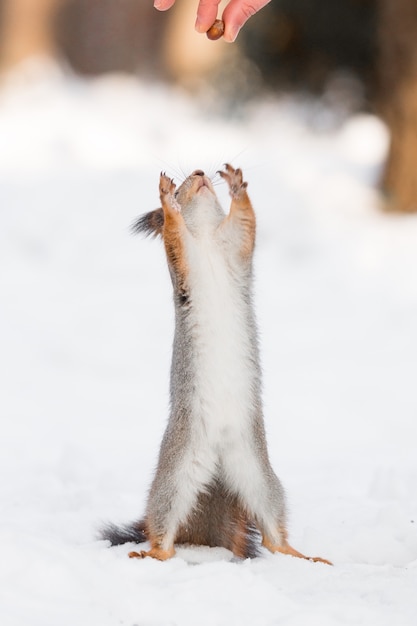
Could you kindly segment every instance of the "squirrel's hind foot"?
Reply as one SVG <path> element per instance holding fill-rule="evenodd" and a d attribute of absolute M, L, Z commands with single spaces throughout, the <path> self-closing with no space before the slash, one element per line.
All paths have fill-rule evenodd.
<path fill-rule="evenodd" d="M 175 552 L 174 548 L 168 550 L 164 550 L 158 547 L 153 547 L 147 551 L 141 551 L 139 552 L 133 551 L 128 554 L 129 558 L 138 558 L 142 559 L 148 557 L 154 558 L 161 561 L 164 561 L 174 556 Z"/>
<path fill-rule="evenodd" d="M 264 537 L 262 543 L 267 549 L 273 553 L 279 553 L 311 561 L 312 562 L 318 562 L 322 563 L 333 566 L 333 563 L 326 559 L 319 557 L 310 557 L 303 554 L 296 550 L 285 540 L 282 545 L 278 545 L 270 541 Z"/>
<path fill-rule="evenodd" d="M 299 552 L 293 548 L 289 544 L 283 547 L 277 548 L 272 551 L 304 559 L 312 562 L 319 563 L 323 563 L 332 566 L 333 564 L 332 562 L 326 559 L 319 557 L 313 557 L 307 556 Z"/>

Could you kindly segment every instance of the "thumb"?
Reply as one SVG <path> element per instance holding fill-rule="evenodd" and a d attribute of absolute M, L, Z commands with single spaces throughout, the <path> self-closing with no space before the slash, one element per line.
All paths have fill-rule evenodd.
<path fill-rule="evenodd" d="M 154 7 L 159 10 L 163 11 L 167 10 L 172 7 L 175 2 L 175 0 L 154 0 Z"/>
<path fill-rule="evenodd" d="M 229 42 L 234 42 L 240 30 L 247 20 L 270 2 L 270 0 L 230 0 L 223 13 L 222 19 L 224 20 L 225 28 L 224 39 Z"/>

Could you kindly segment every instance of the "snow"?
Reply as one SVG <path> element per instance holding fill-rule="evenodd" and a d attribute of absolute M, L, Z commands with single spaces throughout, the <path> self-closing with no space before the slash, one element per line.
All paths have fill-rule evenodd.
<path fill-rule="evenodd" d="M 375 187 L 387 148 L 387 132 L 379 120 L 369 114 L 349 118 L 340 129 L 316 134 L 305 122 L 304 105 L 290 100 L 259 101 L 238 118 L 210 115 L 209 109 L 179 91 L 117 75 L 84 82 L 45 64 L 33 62 L 8 77 L 0 92 L 0 406 L 1 418 L 0 623 L 4 626 L 78 626 L 258 625 L 263 626 L 415 625 L 417 606 L 417 471 L 416 448 L 417 280 L 417 217 L 384 214 Z M 133 237 L 128 229 L 136 216 L 158 206 L 158 179 L 161 168 L 178 181 L 189 169 L 202 168 L 213 175 L 225 160 L 242 167 L 258 217 L 256 265 L 256 305 L 261 335 L 266 423 L 271 460 L 287 491 L 290 514 L 290 539 L 296 549 L 333 560 L 334 567 L 266 553 L 252 561 L 236 562 L 225 549 L 181 548 L 170 562 L 128 560 L 129 545 L 110 549 L 95 537 L 101 521 L 128 522 L 142 513 L 167 415 L 169 368 L 173 321 L 169 279 L 160 243 Z M 216 178 L 216 188 L 226 207 L 228 201 L 225 185 Z"/>

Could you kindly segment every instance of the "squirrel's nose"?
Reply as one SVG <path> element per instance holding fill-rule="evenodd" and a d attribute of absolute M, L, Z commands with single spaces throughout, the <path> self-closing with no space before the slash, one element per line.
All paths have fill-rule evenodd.
<path fill-rule="evenodd" d="M 205 176 L 204 171 L 200 170 L 196 170 L 191 174 L 194 176 Z"/>

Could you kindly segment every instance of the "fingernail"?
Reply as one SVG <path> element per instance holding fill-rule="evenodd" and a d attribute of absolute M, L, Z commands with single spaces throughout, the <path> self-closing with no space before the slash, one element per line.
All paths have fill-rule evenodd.
<path fill-rule="evenodd" d="M 154 0 L 154 8 L 159 9 L 160 9 L 162 4 L 161 0 Z"/>
<path fill-rule="evenodd" d="M 240 27 L 235 26 L 231 26 L 227 28 L 226 29 L 224 35 L 224 40 L 229 43 L 234 43 L 240 31 Z"/>
<path fill-rule="evenodd" d="M 199 33 L 203 33 L 205 32 L 204 28 L 198 18 L 197 19 L 195 23 L 195 30 Z"/>

